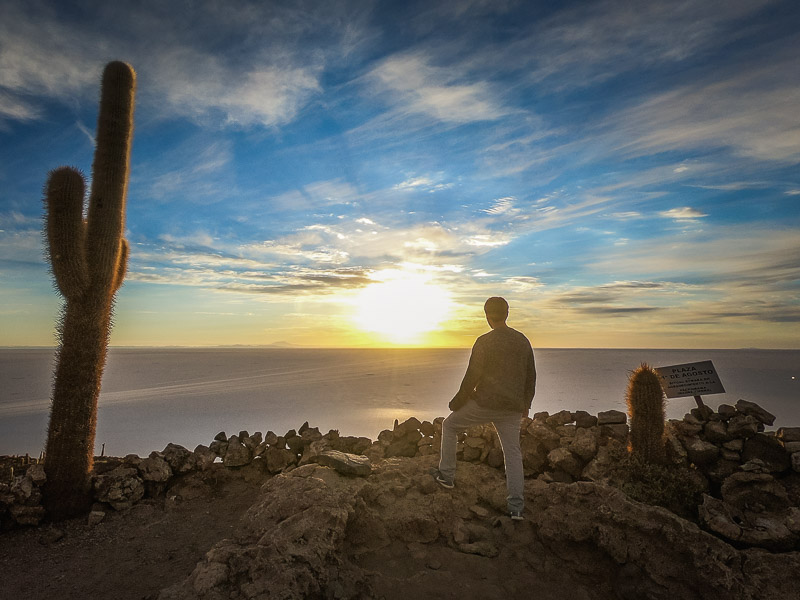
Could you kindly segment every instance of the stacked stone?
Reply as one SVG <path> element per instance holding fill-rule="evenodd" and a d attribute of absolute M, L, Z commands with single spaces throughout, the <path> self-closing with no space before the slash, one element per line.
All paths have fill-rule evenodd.
<path fill-rule="evenodd" d="M 15 476 L 9 472 L 9 480 L 0 482 L 0 521 L 4 527 L 18 525 L 38 525 L 45 516 L 45 511 L 41 504 L 42 495 L 41 488 L 46 480 L 43 464 L 35 463 L 27 467 L 24 474 Z"/>
<path fill-rule="evenodd" d="M 700 521 L 708 529 L 730 541 L 749 546 L 756 546 L 778 551 L 794 549 L 800 541 L 800 475 L 800 427 L 781 428 L 776 432 L 766 432 L 766 427 L 774 423 L 775 417 L 756 403 L 740 399 L 735 406 L 721 403 L 716 412 L 706 406 L 694 409 L 681 420 L 670 420 L 668 431 L 668 448 L 674 461 L 691 465 L 706 477 L 710 493 L 704 495 L 699 511 Z"/>

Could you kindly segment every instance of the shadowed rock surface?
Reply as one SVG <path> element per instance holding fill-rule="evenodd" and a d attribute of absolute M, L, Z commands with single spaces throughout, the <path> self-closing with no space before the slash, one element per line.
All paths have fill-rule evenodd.
<path fill-rule="evenodd" d="M 526 481 L 526 522 L 513 522 L 505 516 L 505 483 L 501 472 L 482 464 L 460 463 L 455 490 L 441 490 L 428 473 L 435 457 L 391 458 L 374 465 L 372 475 L 365 478 L 344 476 L 327 467 L 311 463 L 268 480 L 257 502 L 247 511 L 234 537 L 219 542 L 185 580 L 160 592 L 159 600 L 243 598 L 331 598 L 488 597 L 588 600 L 613 598 L 632 599 L 726 599 L 795 598 L 800 591 L 795 574 L 800 570 L 800 553 L 773 554 L 757 549 L 739 550 L 666 510 L 635 502 L 614 488 L 590 482 L 567 484 Z"/>

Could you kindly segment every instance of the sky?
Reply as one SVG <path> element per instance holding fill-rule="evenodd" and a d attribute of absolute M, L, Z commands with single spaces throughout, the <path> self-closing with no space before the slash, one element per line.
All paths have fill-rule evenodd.
<path fill-rule="evenodd" d="M 100 74 L 107 61 L 124 59 L 137 71 L 137 94 L 126 225 L 131 250 L 128 276 L 116 299 L 112 346 L 200 345 L 409 346 L 468 347 L 487 327 L 481 310 L 486 297 L 500 295 L 511 303 L 510 325 L 524 332 L 536 347 L 800 348 L 800 4 L 793 0 L 615 1 L 296 1 L 190 0 L 125 2 L 0 0 L 0 346 L 52 346 L 62 300 L 54 290 L 42 242 L 42 191 L 48 172 L 61 165 L 78 166 L 90 179 Z"/>

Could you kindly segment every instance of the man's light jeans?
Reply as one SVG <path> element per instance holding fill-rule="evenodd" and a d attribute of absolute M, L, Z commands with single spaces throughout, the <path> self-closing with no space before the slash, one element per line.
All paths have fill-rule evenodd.
<path fill-rule="evenodd" d="M 481 407 L 474 400 L 470 400 L 467 404 L 449 415 L 442 424 L 442 432 L 439 470 L 442 476 L 452 482 L 456 472 L 457 437 L 459 432 L 471 426 L 492 423 L 498 434 L 503 449 L 508 493 L 508 510 L 521 512 L 524 506 L 524 476 L 520 442 L 521 412 L 497 410 Z"/>

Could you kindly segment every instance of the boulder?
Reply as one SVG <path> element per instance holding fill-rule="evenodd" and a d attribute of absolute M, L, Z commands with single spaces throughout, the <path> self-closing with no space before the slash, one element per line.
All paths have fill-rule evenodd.
<path fill-rule="evenodd" d="M 546 422 L 547 426 L 555 427 L 559 425 L 564 425 L 573 422 L 573 417 L 571 412 L 567 410 L 563 410 L 547 417 Z"/>
<path fill-rule="evenodd" d="M 9 512 L 16 523 L 20 525 L 24 525 L 35 526 L 39 525 L 45 516 L 45 509 L 41 506 L 12 505 L 9 509 Z"/>
<path fill-rule="evenodd" d="M 167 462 L 174 473 L 184 473 L 193 469 L 194 465 L 192 458 L 192 453 L 186 448 L 180 445 L 169 443 L 162 452 L 164 459 Z"/>
<path fill-rule="evenodd" d="M 371 463 L 366 456 L 357 455 L 345 453 L 334 450 L 325 450 L 316 457 L 317 464 L 333 468 L 338 472 L 345 475 L 365 477 L 370 475 L 372 471 Z"/>
<path fill-rule="evenodd" d="M 523 460 L 523 464 L 526 474 L 530 475 L 541 473 L 547 463 L 547 456 L 548 448 L 535 437 L 530 435 L 526 435 L 521 438 L 520 444 Z"/>
<path fill-rule="evenodd" d="M 752 459 L 758 459 L 762 461 L 770 472 L 781 472 L 791 468 L 791 461 L 790 457 L 778 439 L 774 436 L 761 433 L 758 433 L 744 442 L 743 449 L 741 455 L 742 461 L 746 462 Z"/>
<path fill-rule="evenodd" d="M 777 430 L 776 437 L 785 443 L 796 442 L 800 442 L 800 427 L 782 427 Z"/>
<path fill-rule="evenodd" d="M 740 413 L 754 417 L 760 423 L 771 426 L 774 422 L 776 417 L 755 403 L 741 399 L 737 401 L 735 408 Z"/>
<path fill-rule="evenodd" d="M 773 551 L 785 551 L 793 549 L 800 535 L 800 509 L 794 507 L 781 513 L 755 513 L 748 511 L 742 511 L 727 503 L 705 494 L 703 504 L 698 507 L 700 521 L 706 528 L 727 540 L 734 543 L 763 548 Z M 760 595 L 756 597 L 768 597 Z"/>
<path fill-rule="evenodd" d="M 715 445 L 696 437 L 683 437 L 683 443 L 687 453 L 688 460 L 696 465 L 707 465 L 713 463 L 717 458 L 719 454 L 719 449 Z"/>
<path fill-rule="evenodd" d="M 720 404 L 717 411 L 722 420 L 726 420 L 726 421 L 735 416 L 737 411 L 736 411 L 735 407 L 728 404 Z"/>
<path fill-rule="evenodd" d="M 707 441 L 714 443 L 721 443 L 728 440 L 727 425 L 722 421 L 708 421 L 704 427 L 704 436 Z"/>
<path fill-rule="evenodd" d="M 273 474 L 281 472 L 289 466 L 295 464 L 297 459 L 296 455 L 289 450 L 276 447 L 271 447 L 266 450 L 264 455 L 267 465 L 267 470 Z"/>
<path fill-rule="evenodd" d="M 581 428 L 576 430 L 573 440 L 568 447 L 571 452 L 578 457 L 585 463 L 594 458 L 597 452 L 597 439 L 594 433 L 590 429 Z"/>
<path fill-rule="evenodd" d="M 621 411 L 614 410 L 605 411 L 599 412 L 597 416 L 598 420 L 598 425 L 608 425 L 623 424 L 627 423 L 627 414 Z"/>
<path fill-rule="evenodd" d="M 37 463 L 30 466 L 26 471 L 25 475 L 34 485 L 39 486 L 43 485 L 46 481 L 47 478 L 45 472 L 43 463 Z"/>
<path fill-rule="evenodd" d="M 269 446 L 273 446 L 277 444 L 278 440 L 278 436 L 272 431 L 267 431 L 264 437 L 263 441 Z"/>
<path fill-rule="evenodd" d="M 596 426 L 598 422 L 597 416 L 592 415 L 586 411 L 580 410 L 573 413 L 573 419 L 575 423 L 576 427 L 583 428 L 588 428 Z"/>
<path fill-rule="evenodd" d="M 172 477 L 173 472 L 168 462 L 153 452 L 150 457 L 141 461 L 138 466 L 138 473 L 142 480 L 157 483 L 163 483 L 168 481 Z"/>
<path fill-rule="evenodd" d="M 750 438 L 758 433 L 758 426 L 759 422 L 752 416 L 739 414 L 728 421 L 728 435 L 732 438 Z"/>
<path fill-rule="evenodd" d="M 491 448 L 488 453 L 486 460 L 486 464 L 494 468 L 500 468 L 504 466 L 504 458 L 503 451 L 498 448 Z M 523 464 L 525 464 L 525 461 L 523 457 Z M 797 456 L 800 458 L 800 455 Z"/>
<path fill-rule="evenodd" d="M 600 428 L 600 436 L 608 438 L 613 438 L 619 440 L 626 440 L 629 432 L 629 427 L 627 423 L 621 423 L 617 424 L 612 424 L 602 425 Z"/>
<path fill-rule="evenodd" d="M 228 441 L 228 446 L 223 458 L 223 464 L 227 467 L 239 467 L 251 463 L 253 457 L 252 452 L 246 445 L 239 441 L 239 437 L 234 435 Z"/>
<path fill-rule="evenodd" d="M 217 455 L 206 446 L 201 444 L 196 447 L 194 451 L 194 462 L 197 467 L 202 470 L 207 470 L 214 462 L 217 456 Z"/>
<path fill-rule="evenodd" d="M 144 486 L 136 468 L 118 467 L 107 473 L 99 476 L 94 481 L 95 496 L 98 501 L 108 503 L 116 510 L 124 510 L 130 508 L 144 496 Z"/>
<path fill-rule="evenodd" d="M 731 475 L 723 482 L 720 490 L 723 501 L 741 511 L 746 510 L 757 512 L 770 511 L 770 512 L 781 511 L 789 508 L 790 502 L 785 488 L 770 475 L 765 473 L 738 472 Z"/>
<path fill-rule="evenodd" d="M 560 436 L 549 428 L 539 423 L 534 420 L 528 427 L 526 431 L 528 435 L 543 446 L 549 451 L 559 447 L 561 436 Z M 527 436 L 523 435 L 523 439 Z"/>
<path fill-rule="evenodd" d="M 583 469 L 583 465 L 572 453 L 568 448 L 557 448 L 548 453 L 547 457 L 548 461 L 554 470 L 559 470 L 564 472 L 573 477 L 579 477 Z"/>

